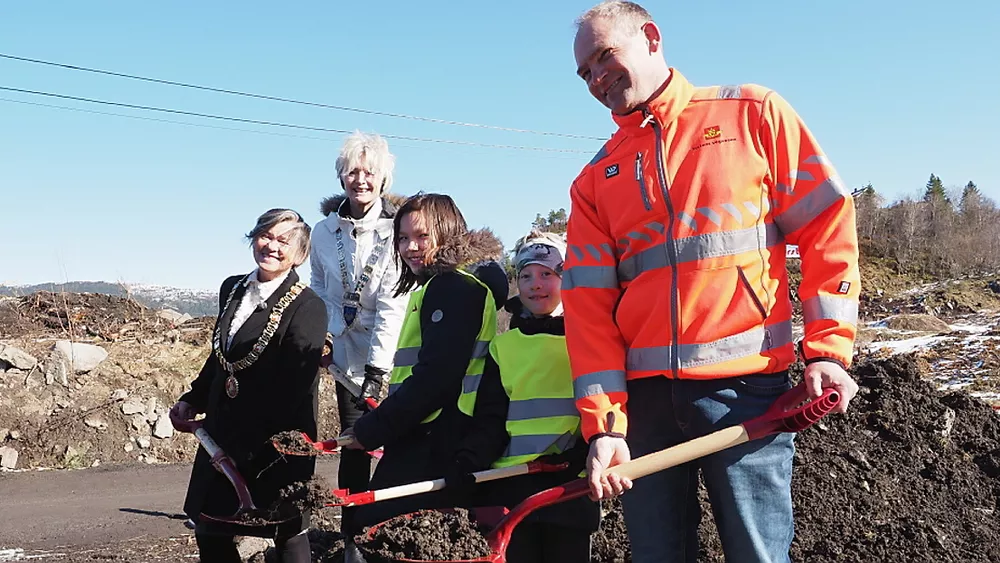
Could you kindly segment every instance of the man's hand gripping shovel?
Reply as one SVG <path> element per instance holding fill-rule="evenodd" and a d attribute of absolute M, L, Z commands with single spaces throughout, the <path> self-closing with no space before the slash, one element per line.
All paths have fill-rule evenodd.
<path fill-rule="evenodd" d="M 633 480 L 754 440 L 782 432 L 800 432 L 815 423 L 835 408 L 842 399 L 835 389 L 826 389 L 822 395 L 803 404 L 808 398 L 808 391 L 802 383 L 779 397 L 769 410 L 762 415 L 738 425 L 732 426 L 669 448 L 652 453 L 607 469 L 604 474 L 614 473 Z M 505 552 L 514 529 L 529 514 L 543 507 L 581 497 L 590 493 L 587 479 L 577 479 L 566 484 L 539 492 L 523 501 L 501 519 L 486 537 L 492 553 L 480 559 L 436 563 L 507 563 Z M 402 558 L 395 561 L 416 563 L 416 560 Z M 369 529 L 368 534 L 370 538 L 378 525 Z"/>

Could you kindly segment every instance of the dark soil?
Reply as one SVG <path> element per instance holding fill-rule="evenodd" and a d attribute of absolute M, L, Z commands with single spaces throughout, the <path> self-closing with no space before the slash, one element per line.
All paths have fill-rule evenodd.
<path fill-rule="evenodd" d="M 631 560 L 629 543 L 620 502 L 617 498 L 610 500 L 602 501 L 602 521 L 600 531 L 592 536 L 592 550 L 591 563 L 623 563 Z"/>
<path fill-rule="evenodd" d="M 303 435 L 302 431 L 285 431 L 275 435 L 271 438 L 276 450 L 287 455 L 293 455 L 314 456 L 320 453 Z"/>
<path fill-rule="evenodd" d="M 467 560 L 481 558 L 490 555 L 490 548 L 478 527 L 470 518 L 467 510 L 457 508 L 450 511 L 428 511 L 412 517 L 408 515 L 397 517 L 369 531 L 367 536 L 357 544 L 365 551 L 369 563 L 380 561 L 389 562 L 404 558 L 415 560 Z"/>
<path fill-rule="evenodd" d="M 898 356 L 887 359 L 860 359 L 852 371 L 862 387 L 846 415 L 832 415 L 797 436 L 793 487 L 796 533 L 791 550 L 791 560 L 812 563 L 894 561 L 973 562 L 1000 562 L 1000 516 L 1000 419 L 989 406 L 961 391 L 943 394 L 922 378 L 917 360 L 911 356 Z M 611 510 L 594 539 L 593 562 L 628 562 L 632 560 L 617 503 L 607 504 Z M 722 562 L 724 558 L 705 492 L 701 491 L 702 510 L 700 562 Z"/>
<path fill-rule="evenodd" d="M 275 505 L 271 507 L 272 511 L 282 512 L 292 507 L 298 512 L 321 509 L 327 505 L 338 500 L 331 492 L 332 488 L 325 479 L 317 475 L 305 482 L 297 482 L 287 486 L 280 490 Z"/>

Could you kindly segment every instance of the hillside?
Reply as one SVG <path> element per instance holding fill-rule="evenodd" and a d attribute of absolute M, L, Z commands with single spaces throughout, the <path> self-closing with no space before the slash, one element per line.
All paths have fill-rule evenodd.
<path fill-rule="evenodd" d="M 216 292 L 176 288 L 171 287 L 134 284 L 121 284 L 98 281 L 75 281 L 66 283 L 49 283 L 19 286 L 0 285 L 0 296 L 19 297 L 42 291 L 57 293 L 65 292 L 72 293 L 92 293 L 133 299 L 137 302 L 151 309 L 163 309 L 168 308 L 193 317 L 208 316 L 216 316 L 218 309 L 218 297 Z"/>

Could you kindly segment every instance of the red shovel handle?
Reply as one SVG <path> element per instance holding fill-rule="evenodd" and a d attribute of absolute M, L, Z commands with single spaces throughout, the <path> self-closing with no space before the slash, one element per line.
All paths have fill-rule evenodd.
<path fill-rule="evenodd" d="M 820 396 L 799 406 L 804 401 L 808 399 L 808 390 L 803 382 L 779 397 L 771 407 L 762 415 L 742 424 L 747 433 L 749 440 L 754 440 L 772 434 L 783 432 L 799 432 L 809 427 L 831 412 L 840 403 L 841 395 L 834 388 L 826 388 Z"/>
<path fill-rule="evenodd" d="M 256 510 L 245 480 L 239 472 L 234 461 L 220 448 L 200 424 L 196 424 L 194 432 L 195 436 L 209 455 L 213 466 L 229 480 L 239 500 L 239 512 Z"/>

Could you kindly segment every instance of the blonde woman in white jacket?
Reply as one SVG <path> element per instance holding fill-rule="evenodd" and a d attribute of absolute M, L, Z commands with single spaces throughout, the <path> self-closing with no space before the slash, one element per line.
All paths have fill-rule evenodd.
<path fill-rule="evenodd" d="M 313 230 L 311 256 L 311 287 L 326 302 L 329 322 L 328 330 L 333 339 L 330 369 L 337 380 L 338 408 L 342 429 L 350 428 L 365 410 L 364 398 L 378 397 L 390 371 L 409 296 L 392 296 L 400 274 L 393 253 L 393 217 L 402 198 L 391 198 L 388 193 L 393 181 L 394 158 L 385 140 L 377 135 L 357 132 L 346 138 L 336 162 L 336 169 L 344 194 L 323 199 L 320 209 L 326 217 Z M 357 492 L 369 489 L 370 459 L 365 452 L 352 450 L 342 452 L 338 478 L 339 486 Z M 359 531 L 354 527 L 352 510 L 345 509 L 341 518 L 346 539 Z M 351 545 L 348 554 L 356 549 Z"/>

